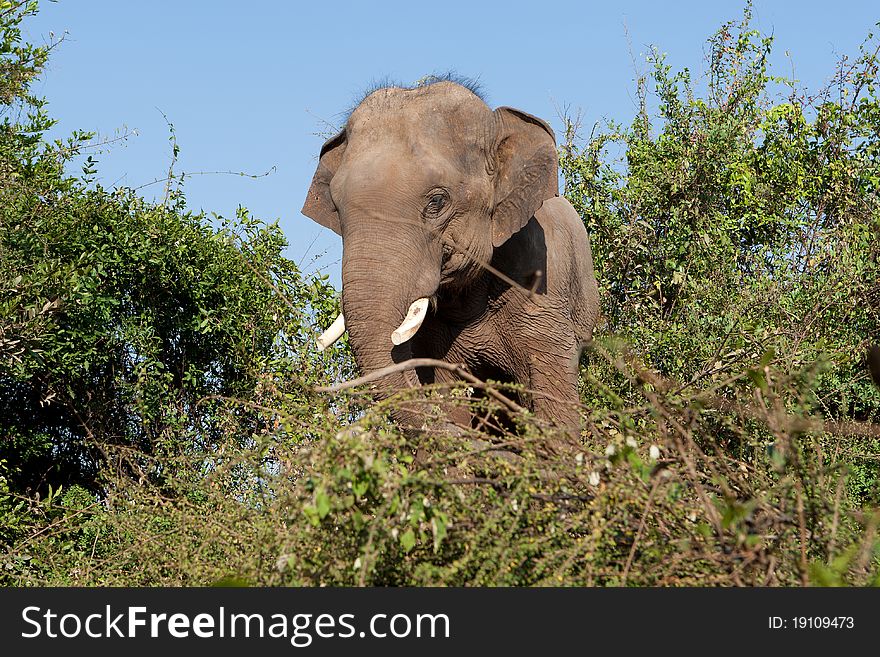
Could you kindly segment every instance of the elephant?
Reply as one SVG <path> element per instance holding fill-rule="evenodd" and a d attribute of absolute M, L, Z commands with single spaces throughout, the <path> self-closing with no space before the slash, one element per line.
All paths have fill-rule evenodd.
<path fill-rule="evenodd" d="M 474 89 L 446 78 L 412 86 L 386 86 L 369 93 L 351 112 L 342 131 L 325 142 L 301 213 L 342 236 L 342 313 L 318 341 L 323 350 L 347 331 L 358 368 L 369 373 L 412 358 L 430 358 L 461 364 L 478 379 L 522 384 L 517 400 L 537 418 L 558 427 L 562 436 L 579 437 L 578 379 L 581 348 L 591 339 L 600 309 L 588 234 L 578 213 L 558 191 L 558 156 L 554 133 L 546 121 L 508 106 L 492 110 Z M 454 381 L 455 373 L 434 366 L 387 373 L 374 385 L 381 397 L 398 390 Z M 398 424 L 418 431 L 424 418 L 413 405 L 402 404 L 391 413 Z M 444 407 L 446 426 L 465 426 L 469 420 Z"/>

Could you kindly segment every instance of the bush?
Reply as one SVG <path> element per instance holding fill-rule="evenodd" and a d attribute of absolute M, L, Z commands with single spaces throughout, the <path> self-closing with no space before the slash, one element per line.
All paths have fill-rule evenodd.
<path fill-rule="evenodd" d="M 325 279 L 303 277 L 292 262 L 281 256 L 286 244 L 277 224 L 263 224 L 241 207 L 234 221 L 187 212 L 180 181 L 172 175 L 164 204 L 149 204 L 128 189 L 107 190 L 90 182 L 96 164 L 91 134 L 78 133 L 65 143 L 45 144 L 42 136 L 51 125 L 40 100 L 28 95 L 28 85 L 45 61 L 48 50 L 20 44 L 20 21 L 35 10 L 35 3 L 6 2 L 0 11 L 3 120 L 0 153 L 0 457 L 3 490 L 13 509 L 25 500 L 56 499 L 63 486 L 90 491 L 97 499 L 118 485 L 119 476 L 160 483 L 167 473 L 154 460 L 181 452 L 204 456 L 233 433 L 239 446 L 250 445 L 269 425 L 256 406 L 278 392 L 300 401 L 309 387 L 332 371 L 347 372 L 345 356 L 333 365 L 303 347 L 311 341 L 313 317 L 323 322 L 337 306 L 337 295 Z M 85 161 L 80 178 L 64 173 L 77 160 Z M 231 413 L 225 400 L 232 398 L 240 403 Z"/>

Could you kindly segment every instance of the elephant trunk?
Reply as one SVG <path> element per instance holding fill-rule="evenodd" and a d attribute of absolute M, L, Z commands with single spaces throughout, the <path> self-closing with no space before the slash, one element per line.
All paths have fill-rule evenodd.
<path fill-rule="evenodd" d="M 435 293 L 439 284 L 439 253 L 436 265 L 430 257 L 432 249 L 425 239 L 412 231 L 391 231 L 361 230 L 345 234 L 343 241 L 342 293 L 343 312 L 351 346 L 358 365 L 365 374 L 408 360 L 413 357 L 411 337 L 418 331 L 427 309 L 427 299 Z M 418 377 L 412 369 L 386 375 L 374 385 L 382 397 L 419 385 Z M 420 425 L 417 408 L 410 405 L 409 411 L 402 409 L 395 412 L 396 419 L 411 427 Z"/>

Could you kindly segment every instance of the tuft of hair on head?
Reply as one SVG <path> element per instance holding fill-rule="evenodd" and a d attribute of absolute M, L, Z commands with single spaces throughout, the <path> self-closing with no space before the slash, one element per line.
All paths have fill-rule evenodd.
<path fill-rule="evenodd" d="M 373 78 L 367 86 L 355 95 L 354 100 L 347 110 L 343 113 L 344 118 L 346 122 L 357 107 L 369 96 L 375 92 L 382 89 L 397 88 L 401 88 L 405 87 L 401 83 L 386 75 L 380 78 Z"/>
<path fill-rule="evenodd" d="M 441 82 L 451 82 L 466 88 L 472 93 L 485 102 L 487 102 L 481 83 L 478 78 L 473 78 L 461 75 L 454 71 L 449 71 L 439 74 L 431 74 L 424 76 L 418 80 L 412 88 L 416 88 L 430 85 Z"/>
<path fill-rule="evenodd" d="M 355 100 L 343 114 L 344 122 L 347 122 L 354 110 L 369 96 L 379 90 L 394 88 L 411 90 L 442 82 L 451 82 L 464 87 L 484 102 L 488 102 L 479 79 L 461 75 L 452 70 L 439 74 L 429 74 L 422 77 L 412 84 L 402 83 L 386 75 L 379 79 L 374 78 L 366 88 L 356 95 Z"/>

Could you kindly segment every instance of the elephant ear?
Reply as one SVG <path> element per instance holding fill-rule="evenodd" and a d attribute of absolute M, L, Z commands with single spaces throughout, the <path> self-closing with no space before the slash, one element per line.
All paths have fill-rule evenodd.
<path fill-rule="evenodd" d="M 344 130 L 327 141 L 321 147 L 319 162 L 301 212 L 321 225 L 328 228 L 341 235 L 341 226 L 337 210 L 330 194 L 330 183 L 342 159 L 346 144 L 346 134 Z"/>
<path fill-rule="evenodd" d="M 494 161 L 493 166 L 495 178 L 495 196 L 492 220 L 492 237 L 494 246 L 498 247 L 528 223 L 531 218 L 546 199 L 558 196 L 557 153 L 554 133 L 546 122 L 527 113 L 508 107 L 500 107 L 494 111 L 495 119 Z"/>

